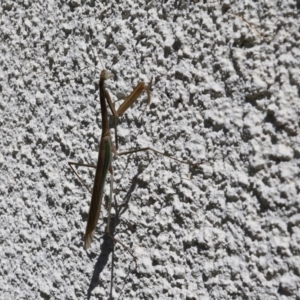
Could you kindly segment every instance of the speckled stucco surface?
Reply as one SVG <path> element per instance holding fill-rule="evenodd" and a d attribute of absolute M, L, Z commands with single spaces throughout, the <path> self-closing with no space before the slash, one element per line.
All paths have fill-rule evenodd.
<path fill-rule="evenodd" d="M 300 299 L 300 204 L 299 189 L 300 142 L 299 133 L 300 81 L 300 1 L 84 1 L 18 1 L 2 0 L 0 8 L 0 205 L 0 299 L 199 299 Z M 67 166 L 69 161 L 96 164 L 101 128 L 101 118 L 98 91 L 99 74 L 103 67 L 116 75 L 105 84 L 117 106 L 139 81 L 152 82 L 152 101 L 143 116 L 138 119 L 145 102 L 145 95 L 118 121 L 119 150 L 150 146 L 182 160 L 203 163 L 197 167 L 188 166 L 152 153 L 140 153 L 127 157 L 115 157 L 113 161 L 114 177 L 114 235 L 129 247 L 137 258 L 136 268 L 129 253 L 120 246 L 103 237 L 108 210 L 103 208 L 91 248 L 83 250 L 83 240 L 91 196 Z M 92 189 L 94 170 L 81 168 L 80 173 Z M 105 203 L 109 195 L 109 182 L 105 190 Z"/>

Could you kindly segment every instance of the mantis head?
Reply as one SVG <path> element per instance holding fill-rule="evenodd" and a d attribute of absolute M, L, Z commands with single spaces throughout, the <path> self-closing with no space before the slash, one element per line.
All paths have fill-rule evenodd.
<path fill-rule="evenodd" d="M 100 77 L 102 78 L 100 79 L 106 80 L 114 76 L 113 74 L 106 70 L 102 70 L 101 73 Z"/>

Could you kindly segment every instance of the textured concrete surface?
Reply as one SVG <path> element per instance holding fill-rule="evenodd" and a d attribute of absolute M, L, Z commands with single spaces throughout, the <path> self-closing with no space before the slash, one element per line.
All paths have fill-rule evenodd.
<path fill-rule="evenodd" d="M 299 126 L 300 88 L 300 1 L 108 1 L 8 1 L 2 0 L 0 10 L 0 121 L 1 127 L 0 152 L 0 299 L 109 299 L 231 299 L 300 299 L 300 214 L 299 179 L 300 149 Z M 151 153 L 142 153 L 114 159 L 114 194 L 115 236 L 124 242 L 138 258 L 136 271 L 130 254 L 117 244 L 114 251 L 110 239 L 103 239 L 107 210 L 103 208 L 91 249 L 83 251 L 83 239 L 91 196 L 71 172 L 67 161 L 74 161 L 95 164 L 101 129 L 101 119 L 98 92 L 99 73 L 103 67 L 116 74 L 106 85 L 114 101 L 124 99 L 139 81 L 149 82 L 153 78 L 152 102 L 142 117 L 138 117 L 145 103 L 145 95 L 119 120 L 119 150 L 150 146 L 183 160 L 195 161 L 205 160 L 200 167 L 191 167 Z M 91 188 L 94 170 L 81 168 L 81 174 Z M 107 184 L 105 202 L 110 194 Z"/>

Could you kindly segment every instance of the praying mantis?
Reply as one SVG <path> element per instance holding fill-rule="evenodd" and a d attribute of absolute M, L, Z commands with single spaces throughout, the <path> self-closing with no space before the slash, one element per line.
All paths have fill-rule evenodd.
<path fill-rule="evenodd" d="M 123 152 L 118 152 L 116 147 L 113 143 L 109 127 L 107 105 L 108 104 L 113 115 L 116 120 L 125 113 L 128 108 L 133 104 L 144 91 L 147 93 L 147 105 L 149 105 L 151 98 L 151 81 L 149 87 L 143 82 L 139 83 L 132 92 L 124 101 L 117 110 L 116 110 L 109 94 L 104 85 L 106 80 L 113 77 L 113 74 L 106 70 L 102 70 L 100 75 L 99 86 L 99 91 L 101 111 L 102 121 L 102 134 L 99 149 L 97 166 L 86 164 L 71 162 L 69 162 L 69 166 L 84 186 L 89 190 L 92 195 L 88 218 L 84 240 L 84 249 L 86 250 L 90 247 L 97 223 L 100 216 L 105 183 L 108 171 L 111 173 L 110 184 L 110 197 L 108 207 L 108 219 L 105 233 L 116 242 L 120 243 L 132 256 L 135 260 L 135 257 L 131 251 L 120 241 L 110 234 L 109 230 L 110 226 L 110 215 L 112 198 L 113 180 L 112 157 L 113 155 L 125 155 L 143 151 L 150 151 L 170 158 L 180 163 L 191 165 L 197 165 L 201 163 L 193 163 L 180 160 L 155 149 L 150 147 L 135 149 Z M 72 166 L 83 166 L 96 168 L 93 190 L 91 191 L 86 185 Z"/>

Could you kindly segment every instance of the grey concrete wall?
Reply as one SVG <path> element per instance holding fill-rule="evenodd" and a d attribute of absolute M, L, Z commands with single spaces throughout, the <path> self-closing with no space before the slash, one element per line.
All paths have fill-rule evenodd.
<path fill-rule="evenodd" d="M 300 299 L 300 231 L 299 164 L 300 150 L 299 127 L 300 64 L 299 1 L 108 1 L 1 1 L 0 10 L 0 133 L 0 275 L 0 299 L 109 299 L 215 299 Z M 195 162 L 205 160 L 197 167 L 192 167 L 152 153 L 133 154 L 129 157 L 115 157 L 113 161 L 114 181 L 114 233 L 137 257 L 136 269 L 129 253 L 118 244 L 113 248 L 111 240 L 103 238 L 107 213 L 104 205 L 91 247 L 87 252 L 82 247 L 91 196 L 69 169 L 68 161 L 95 164 L 101 131 L 101 118 L 98 91 L 99 74 L 103 67 L 116 75 L 105 84 L 113 100 L 122 100 L 141 79 L 148 83 L 153 79 L 151 103 L 142 117 L 138 119 L 145 102 L 145 95 L 119 121 L 119 150 L 150 146 L 182 160 Z M 81 168 L 80 172 L 91 189 L 93 182 L 94 170 Z M 106 184 L 104 203 L 109 198 L 109 183 Z"/>

